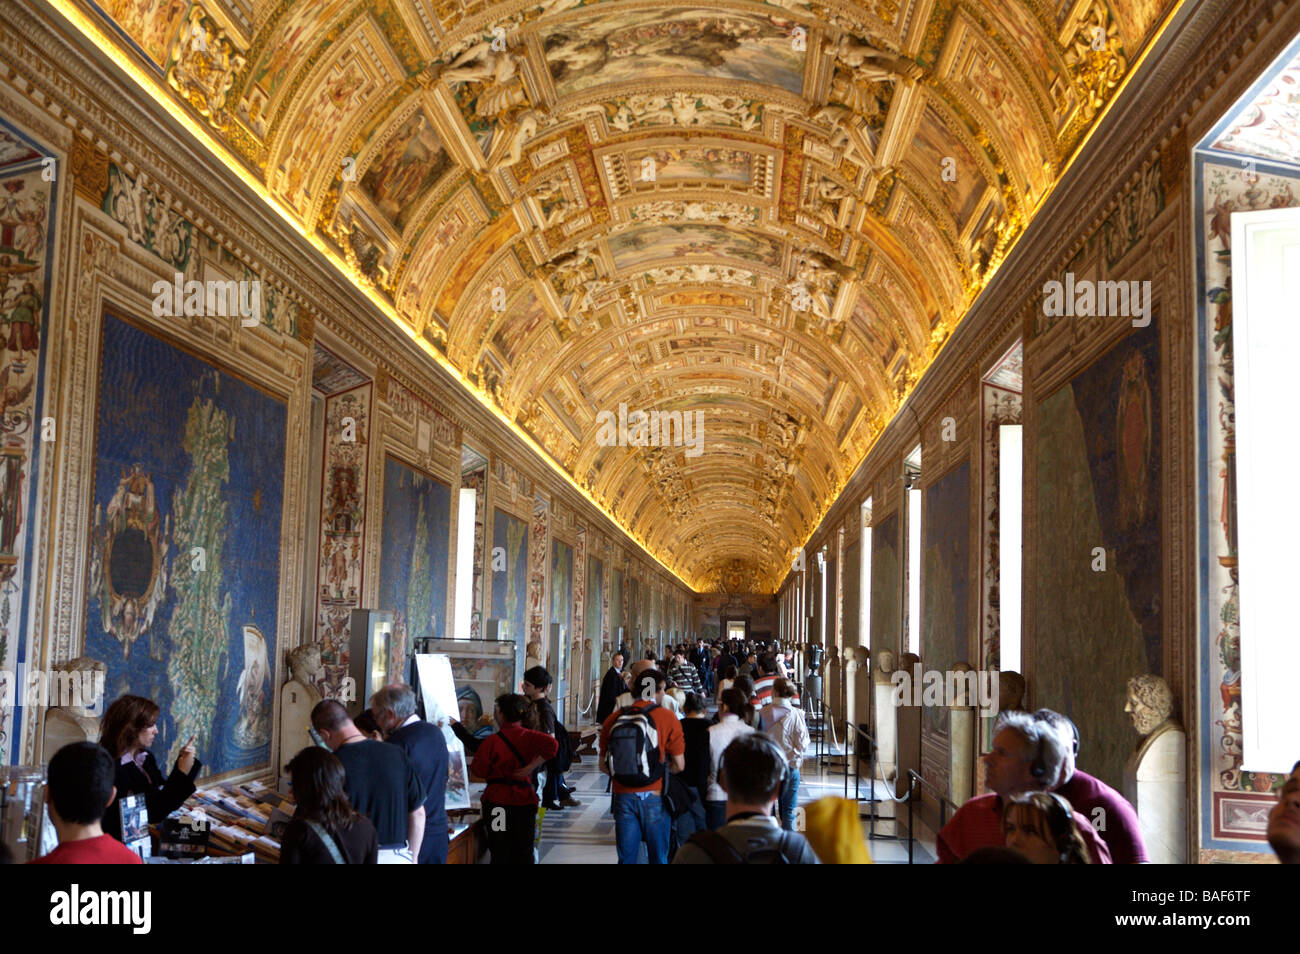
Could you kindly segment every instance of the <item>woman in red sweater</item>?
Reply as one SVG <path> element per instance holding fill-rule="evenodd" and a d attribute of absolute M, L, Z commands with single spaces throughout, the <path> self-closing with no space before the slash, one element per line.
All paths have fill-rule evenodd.
<path fill-rule="evenodd" d="M 533 863 L 533 841 L 539 799 L 532 773 L 542 764 L 555 756 L 558 747 L 555 736 L 524 727 L 534 717 L 533 704 L 520 694 L 505 694 L 496 699 L 495 716 L 499 731 L 480 743 L 470 768 L 472 774 L 489 782 L 482 798 L 482 822 L 493 864 Z"/>

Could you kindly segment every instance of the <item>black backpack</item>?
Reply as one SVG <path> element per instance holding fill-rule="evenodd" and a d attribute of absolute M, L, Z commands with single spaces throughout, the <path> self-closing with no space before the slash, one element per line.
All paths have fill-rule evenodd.
<path fill-rule="evenodd" d="M 644 708 L 629 706 L 619 711 L 609 734 L 605 760 L 610 776 L 621 785 L 632 788 L 642 788 L 662 780 L 665 775 L 665 766 L 660 756 L 658 728 L 650 714 L 659 706 L 652 704 Z"/>
<path fill-rule="evenodd" d="M 572 740 L 567 729 L 556 716 L 554 732 L 557 743 L 557 753 L 547 764 L 549 769 L 559 773 L 567 772 L 572 765 L 574 752 Z"/>
<path fill-rule="evenodd" d="M 797 853 L 794 849 L 789 832 L 783 831 L 777 845 L 754 849 L 744 854 L 736 850 L 732 845 L 719 831 L 696 831 L 686 843 L 695 845 L 706 853 L 713 864 L 796 864 Z"/>

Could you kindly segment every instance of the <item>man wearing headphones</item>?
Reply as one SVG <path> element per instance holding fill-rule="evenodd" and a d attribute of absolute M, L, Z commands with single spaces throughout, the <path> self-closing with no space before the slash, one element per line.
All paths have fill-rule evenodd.
<path fill-rule="evenodd" d="M 727 823 L 716 831 L 698 831 L 677 852 L 672 864 L 820 864 L 813 849 L 801 834 L 782 830 L 772 813 L 789 769 L 786 755 L 772 739 L 760 733 L 749 733 L 738 737 L 723 751 L 718 782 L 727 794 L 726 809 Z"/>
<path fill-rule="evenodd" d="M 938 834 L 936 844 L 940 864 L 956 863 L 976 849 L 1004 845 L 1003 814 L 1004 800 L 1022 792 L 1046 792 L 1055 787 L 1065 763 L 1066 751 L 1055 727 L 1025 712 L 1005 711 L 998 718 L 991 752 L 983 756 L 986 780 L 990 793 L 972 798 L 963 804 Z M 1110 852 L 1086 817 L 1074 811 L 1075 822 L 1087 845 L 1094 864 L 1111 864 Z"/>
<path fill-rule="evenodd" d="M 1054 791 L 1065 798 L 1075 810 L 1091 820 L 1093 826 L 1109 849 L 1114 864 L 1143 864 L 1149 862 L 1136 811 L 1122 795 L 1099 779 L 1077 769 L 1076 762 L 1079 749 L 1079 732 L 1072 720 L 1053 710 L 1043 708 L 1034 713 L 1035 718 L 1055 727 L 1065 748 L 1065 758 L 1060 779 Z"/>

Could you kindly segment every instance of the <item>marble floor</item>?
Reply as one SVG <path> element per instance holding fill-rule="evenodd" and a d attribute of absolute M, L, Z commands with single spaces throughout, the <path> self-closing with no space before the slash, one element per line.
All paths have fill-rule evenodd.
<path fill-rule="evenodd" d="M 611 798 L 606 789 L 608 778 L 598 770 L 595 755 L 586 755 L 566 775 L 566 782 L 574 791 L 574 797 L 582 803 L 580 807 L 546 812 L 542 825 L 539 854 L 542 864 L 616 864 L 614 821 L 610 810 Z M 844 796 L 843 769 L 834 764 L 819 766 L 816 759 L 811 757 L 804 763 L 798 803 L 807 805 L 823 796 Z M 907 841 L 883 838 L 867 839 L 872 859 L 878 863 L 907 864 Z M 934 862 L 933 845 L 918 840 L 914 846 L 914 864 L 928 864 Z M 865 786 L 860 789 L 860 814 L 867 814 L 868 794 Z M 864 838 L 868 835 L 868 820 L 863 819 Z"/>

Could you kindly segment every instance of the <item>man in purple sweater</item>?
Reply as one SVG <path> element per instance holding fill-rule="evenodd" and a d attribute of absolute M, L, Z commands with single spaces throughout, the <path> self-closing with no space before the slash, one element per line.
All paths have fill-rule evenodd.
<path fill-rule="evenodd" d="M 1149 861 L 1135 810 L 1122 795 L 1099 779 L 1075 768 L 1079 744 L 1079 733 L 1073 722 L 1065 716 L 1050 709 L 1040 709 L 1034 713 L 1034 717 L 1053 726 L 1060 736 L 1066 752 L 1066 759 L 1055 792 L 1068 800 L 1073 808 L 1089 820 L 1109 849 L 1114 864 L 1143 864 Z"/>

